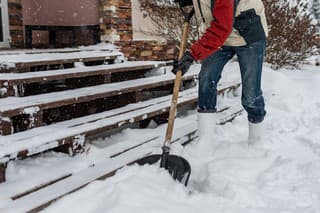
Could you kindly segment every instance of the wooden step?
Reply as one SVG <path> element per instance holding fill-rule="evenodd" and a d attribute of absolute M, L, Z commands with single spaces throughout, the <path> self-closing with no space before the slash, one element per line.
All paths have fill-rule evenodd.
<path fill-rule="evenodd" d="M 77 106 L 80 110 L 84 110 L 84 115 L 90 106 L 90 101 L 91 102 L 99 100 L 101 101 L 94 106 L 108 108 L 108 104 L 114 107 L 120 107 L 131 103 L 138 102 L 146 98 L 152 98 L 152 96 L 142 95 L 147 91 L 160 90 L 164 90 L 170 93 L 175 77 L 173 74 L 167 74 L 169 75 L 164 75 L 140 79 L 116 83 L 95 86 L 71 90 L 25 97 L 11 97 L 0 99 L 0 119 L 1 125 L 0 130 L 0 134 L 7 135 L 17 132 L 13 129 L 15 118 L 20 121 L 24 120 L 29 121 L 27 128 L 29 129 L 41 126 L 44 124 L 44 113 L 48 114 L 48 110 L 54 110 L 69 106 L 73 107 Z M 183 77 L 183 82 L 193 81 L 197 76 L 197 71 L 189 73 Z M 73 117 L 66 117 L 65 121 L 79 116 L 75 113 L 73 115 L 69 113 L 64 116 L 75 116 Z M 62 112 L 67 113 L 68 110 L 62 109 Z M 84 103 L 89 104 L 88 106 L 82 104 Z M 109 97 L 109 102 L 105 99 Z M 50 122 L 47 118 L 46 123 Z M 55 110 L 54 113 L 58 113 Z"/>
<path fill-rule="evenodd" d="M 8 73 L 0 74 L 0 89 L 4 92 L 0 93 L 0 97 L 14 96 L 19 97 L 25 96 L 26 92 L 25 90 L 31 85 L 35 83 L 45 84 L 49 84 L 55 81 L 62 81 L 66 84 L 68 84 L 67 78 L 74 81 L 68 83 L 72 83 L 71 88 L 76 88 L 75 82 L 79 81 L 84 80 L 88 81 L 87 77 L 101 77 L 102 82 L 101 80 L 100 84 L 113 82 L 123 80 L 130 80 L 141 77 L 143 75 L 148 71 L 155 68 L 166 66 L 168 62 L 144 61 L 139 61 L 135 62 L 129 62 L 118 64 L 104 65 L 88 67 L 80 67 L 68 69 L 64 69 L 52 71 L 29 72 L 23 73 Z M 40 91 L 33 91 L 34 94 L 40 94 Z M 138 71 L 137 77 L 134 77 L 136 71 Z M 125 76 L 119 78 L 119 75 Z M 98 85 L 99 81 L 94 83 Z"/>
<path fill-rule="evenodd" d="M 5 55 L 10 55 L 29 54 L 34 54 L 53 53 L 69 53 L 85 51 L 100 51 L 115 52 L 116 47 L 114 45 L 110 44 L 102 44 L 102 43 L 97 45 L 83 46 L 71 48 L 61 48 L 43 49 L 39 49 L 35 48 L 31 49 L 0 49 L 0 56 Z"/>
<path fill-rule="evenodd" d="M 100 51 L 82 51 L 80 52 L 58 53 L 25 54 L 2 55 L 0 61 L 0 72 L 4 73 L 13 72 L 26 72 L 35 71 L 40 69 L 42 70 L 46 68 L 55 69 L 60 69 L 64 66 L 69 66 L 73 67 L 75 62 L 95 62 L 100 61 L 105 62 L 112 63 L 122 54 L 118 52 Z"/>

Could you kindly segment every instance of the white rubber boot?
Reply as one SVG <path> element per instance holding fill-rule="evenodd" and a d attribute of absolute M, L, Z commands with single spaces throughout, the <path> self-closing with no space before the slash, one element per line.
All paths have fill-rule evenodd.
<path fill-rule="evenodd" d="M 263 137 L 263 122 L 258 123 L 254 123 L 248 122 L 249 131 L 248 140 L 248 145 L 255 145 L 260 142 L 262 141 Z"/>
<path fill-rule="evenodd" d="M 207 153 L 213 151 L 211 147 L 214 146 L 215 141 L 214 138 L 215 131 L 214 131 L 217 121 L 217 117 L 216 113 L 198 113 L 198 130 L 199 140 L 195 147 L 196 149 L 197 155 L 199 155 Z"/>

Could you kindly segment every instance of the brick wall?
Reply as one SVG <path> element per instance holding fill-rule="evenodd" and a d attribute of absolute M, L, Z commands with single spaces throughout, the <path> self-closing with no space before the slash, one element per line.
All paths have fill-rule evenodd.
<path fill-rule="evenodd" d="M 176 49 L 174 44 L 171 42 L 145 41 L 133 41 L 132 18 L 132 7 L 131 0 L 100 0 L 100 19 L 101 41 L 112 42 L 119 46 L 121 50 L 129 60 L 169 60 L 174 58 Z"/>
<path fill-rule="evenodd" d="M 177 54 L 177 50 L 175 44 L 172 42 L 165 42 L 161 43 L 156 41 L 131 41 L 127 42 L 123 41 L 119 41 L 114 43 L 121 48 L 121 50 L 125 55 L 125 57 L 132 61 L 137 60 L 172 60 Z"/>
<path fill-rule="evenodd" d="M 100 20 L 101 40 L 104 41 L 132 41 L 132 15 L 131 0 L 100 0 L 100 8 L 99 12 L 100 16 Z"/>
<path fill-rule="evenodd" d="M 21 0 L 8 0 L 9 21 L 9 28 L 11 39 L 11 41 L 10 46 L 16 48 L 23 48 L 24 46 L 24 35 L 23 24 L 22 7 Z"/>

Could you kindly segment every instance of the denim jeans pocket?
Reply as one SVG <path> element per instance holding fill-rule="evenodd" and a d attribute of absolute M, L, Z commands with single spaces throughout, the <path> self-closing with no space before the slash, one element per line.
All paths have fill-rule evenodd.
<path fill-rule="evenodd" d="M 263 26 L 262 25 L 260 16 L 257 15 L 254 9 L 250 9 L 243 12 L 241 12 L 241 14 L 235 18 L 234 28 L 237 29 L 240 34 L 244 39 L 248 45 L 261 40 L 265 40 L 267 38 L 266 37 Z"/>

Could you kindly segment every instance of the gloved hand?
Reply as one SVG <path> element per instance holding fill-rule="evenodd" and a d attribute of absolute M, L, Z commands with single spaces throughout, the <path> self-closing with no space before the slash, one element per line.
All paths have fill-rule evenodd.
<path fill-rule="evenodd" d="M 178 61 L 174 61 L 172 72 L 175 74 L 180 70 L 181 70 L 183 76 L 186 72 L 187 72 L 194 61 L 194 59 L 192 55 L 191 55 L 189 51 L 185 52 L 181 59 Z"/>

